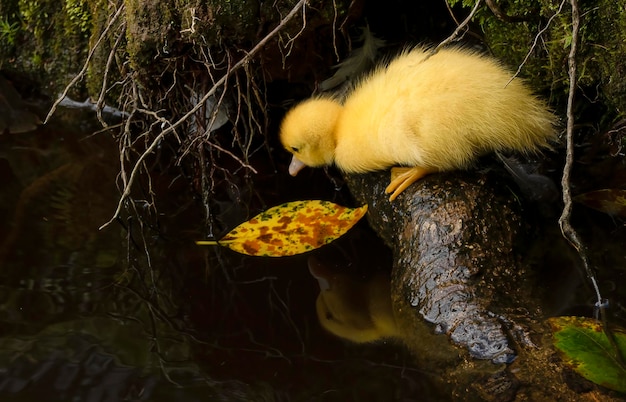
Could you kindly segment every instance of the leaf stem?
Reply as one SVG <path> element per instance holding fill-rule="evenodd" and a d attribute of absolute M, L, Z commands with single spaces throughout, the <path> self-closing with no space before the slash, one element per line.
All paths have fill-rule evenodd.
<path fill-rule="evenodd" d="M 213 241 L 209 240 L 201 240 L 194 242 L 198 245 L 205 245 L 210 246 L 219 245 L 223 245 L 228 244 L 233 242 L 234 240 Z"/>

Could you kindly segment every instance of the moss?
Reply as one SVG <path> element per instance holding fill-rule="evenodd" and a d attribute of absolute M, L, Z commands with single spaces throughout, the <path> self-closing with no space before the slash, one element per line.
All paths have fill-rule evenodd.
<path fill-rule="evenodd" d="M 66 32 L 70 35 L 75 34 L 74 28 L 78 28 L 80 34 L 87 37 L 91 30 L 91 13 L 85 0 L 65 0 L 65 10 L 68 18 L 64 21 L 71 23 L 66 25 Z"/>
<path fill-rule="evenodd" d="M 198 44 L 205 46 L 242 45 L 255 39 L 259 28 L 259 3 L 255 0 L 213 0 L 209 1 L 193 0 L 179 0 L 171 2 L 157 2 L 145 0 L 126 0 L 127 50 L 132 67 L 138 71 L 154 69 L 154 61 L 184 55 L 189 45 Z"/>
<path fill-rule="evenodd" d="M 11 32 L 0 36 L 0 57 L 2 69 L 28 75 L 34 82 L 41 82 L 42 89 L 54 96 L 63 89 L 71 76 L 79 71 L 86 54 L 88 39 L 91 28 L 89 10 L 83 0 L 56 1 L 52 0 L 0 0 L 0 10 L 4 16 L 5 27 L 11 27 Z M 84 96 L 84 90 L 74 91 L 74 96 Z"/>
<path fill-rule="evenodd" d="M 269 2 L 260 2 L 256 0 L 176 0 L 168 2 L 157 2 L 145 0 L 126 0 L 127 48 L 130 64 L 142 86 L 147 89 L 157 89 L 175 82 L 174 74 L 181 74 L 181 70 L 190 71 L 196 66 L 205 71 L 206 67 L 193 62 L 189 63 L 189 59 L 201 60 L 207 57 L 206 48 L 210 48 L 217 60 L 222 60 L 222 49 L 228 49 L 235 55 L 237 49 L 249 49 L 271 29 L 294 7 L 298 0 L 285 0 Z M 321 21 L 329 26 L 331 21 L 340 20 L 351 2 L 347 0 L 319 0 L 311 3 L 311 7 L 307 13 L 307 28 L 311 33 Z M 301 29 L 301 18 L 297 18 L 284 28 L 284 36 L 295 36 Z"/>
<path fill-rule="evenodd" d="M 585 79 L 585 84 L 592 87 L 598 84 L 603 97 L 607 102 L 609 106 L 615 108 L 618 115 L 624 116 L 626 112 L 626 61 L 626 9 L 623 4 L 609 0 L 601 0 L 596 8 L 590 5 L 588 14 L 584 17 L 588 22 L 587 24 L 594 27 L 595 37 L 589 36 L 585 44 L 587 68 L 582 70 L 582 75 Z"/>
<path fill-rule="evenodd" d="M 581 23 L 579 32 L 580 40 L 577 57 L 577 69 L 578 85 L 583 96 L 593 101 L 605 104 L 609 110 L 609 114 L 616 115 L 623 114 L 626 109 L 626 88 L 623 78 L 626 71 L 626 12 L 623 6 L 609 0 L 605 0 L 598 3 L 580 2 Z M 563 87 L 568 86 L 567 61 L 571 39 L 571 20 L 570 9 L 566 7 L 555 19 L 548 32 L 549 39 L 546 43 L 550 70 L 550 74 L 547 78 L 552 77 L 554 82 L 558 83 Z M 544 4 L 549 5 L 552 13 L 556 12 L 555 2 L 550 2 L 546 0 Z"/>
<path fill-rule="evenodd" d="M 16 39 L 20 29 L 20 24 L 16 21 L 14 21 L 14 18 L 10 19 L 5 16 L 3 20 L 0 20 L 0 42 L 5 49 L 9 51 L 13 50 L 16 44 Z"/>
<path fill-rule="evenodd" d="M 170 2 L 156 2 L 144 0 L 126 0 L 127 42 L 127 48 L 132 67 L 138 71 L 154 68 L 154 60 L 185 55 L 189 47 L 195 45 L 215 47 L 228 46 L 246 46 L 256 39 L 265 21 L 277 21 L 278 6 L 260 6 L 258 0 L 177 0 Z M 276 2 L 281 8 L 289 8 L 296 4 L 294 0 Z"/>
<path fill-rule="evenodd" d="M 147 90 L 159 90 L 175 81 L 173 75 L 193 69 L 194 61 L 203 58 L 194 55 L 206 52 L 206 48 L 219 49 L 249 48 L 275 25 L 299 0 L 283 0 L 271 2 L 260 2 L 256 0 L 176 0 L 170 1 L 124 0 L 125 12 L 119 23 L 126 23 L 125 40 L 118 51 L 118 66 L 111 73 L 120 75 L 111 77 L 109 82 L 119 79 L 121 75 L 132 71 L 139 84 Z M 106 27 L 111 16 L 116 10 L 114 4 L 103 0 L 0 0 L 0 13 L 3 17 L 0 25 L 0 68 L 25 73 L 34 81 L 41 83 L 43 91 L 55 97 L 82 67 L 89 51 Z M 96 97 L 100 92 L 104 70 L 110 51 L 120 30 L 114 26 L 95 54 L 89 66 L 86 83 L 82 83 L 69 94 L 75 98 Z M 350 0 L 319 0 L 311 2 L 308 14 L 307 28 L 313 29 L 321 23 L 340 20 L 347 11 Z M 293 36 L 300 31 L 302 21 L 298 18 L 285 29 L 285 35 Z"/>
<path fill-rule="evenodd" d="M 140 0 L 127 0 L 125 12 L 127 27 L 127 50 L 131 65 L 136 70 L 140 70 L 145 68 L 152 64 L 157 57 L 166 54 L 169 48 L 169 38 L 175 34 L 174 28 L 175 22 L 173 19 L 173 5 L 167 2 Z"/>
<path fill-rule="evenodd" d="M 111 34 L 107 35 L 95 50 L 87 71 L 86 84 L 87 92 L 92 98 L 96 99 L 101 91 L 105 70 L 110 53 L 114 45 L 118 35 L 122 35 L 125 33 L 121 29 L 123 21 L 118 20 L 115 25 L 110 30 Z M 91 0 L 89 5 L 92 25 L 92 31 L 89 46 L 93 47 L 98 40 L 101 34 L 108 26 L 112 15 L 116 11 L 111 3 L 106 0 Z M 124 58 L 124 49 L 122 45 L 117 51 L 120 57 L 116 58 L 116 62 L 114 62 L 107 78 L 109 86 L 114 82 L 120 82 L 122 79 L 118 62 Z M 120 94 L 120 86 L 115 86 L 112 90 L 108 91 L 106 95 L 107 104 L 115 106 Z"/>
<path fill-rule="evenodd" d="M 207 13 L 214 19 L 214 23 L 205 27 L 208 29 L 210 43 L 219 43 L 222 37 L 229 38 L 229 43 L 245 43 L 254 39 L 258 30 L 260 18 L 259 11 L 259 2 L 254 0 L 212 0 L 207 2 Z"/>
<path fill-rule="evenodd" d="M 514 68 L 524 63 L 519 74 L 529 81 L 536 90 L 551 95 L 552 103 L 558 106 L 564 104 L 569 85 L 568 68 L 568 58 L 571 40 L 571 9 L 568 1 L 564 3 L 560 0 L 512 0 L 498 3 L 506 14 L 525 17 L 525 22 L 508 22 L 497 18 L 485 4 L 477 13 L 474 20 L 481 28 L 486 43 L 495 56 Z M 626 72 L 626 27 L 626 10 L 621 3 L 610 0 L 600 0 L 599 2 L 581 1 L 579 5 L 581 18 L 579 47 L 577 61 L 577 71 L 579 87 L 583 96 L 606 105 L 611 115 L 623 115 L 626 108 L 626 81 L 622 78 Z M 531 51 L 537 34 L 544 29 L 546 30 Z M 463 0 L 463 5 L 470 6 L 475 2 Z M 449 0 L 450 4 L 462 3 L 460 0 Z"/>

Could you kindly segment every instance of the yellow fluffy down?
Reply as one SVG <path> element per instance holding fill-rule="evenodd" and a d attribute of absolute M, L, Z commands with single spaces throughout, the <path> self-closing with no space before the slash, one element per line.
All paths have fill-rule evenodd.
<path fill-rule="evenodd" d="M 334 163 L 342 170 L 348 172 L 363 172 L 383 169 L 398 165 L 423 168 L 430 171 L 439 171 L 465 168 L 480 155 L 499 150 L 526 152 L 549 146 L 550 142 L 555 139 L 554 116 L 543 102 L 533 95 L 520 79 L 512 79 L 512 73 L 490 58 L 462 48 L 448 48 L 431 55 L 428 49 L 416 48 L 405 52 L 361 80 L 348 95 L 343 103 L 331 98 L 314 98 L 301 103 L 288 112 L 281 126 L 280 137 L 285 148 L 307 166 L 320 166 Z"/>

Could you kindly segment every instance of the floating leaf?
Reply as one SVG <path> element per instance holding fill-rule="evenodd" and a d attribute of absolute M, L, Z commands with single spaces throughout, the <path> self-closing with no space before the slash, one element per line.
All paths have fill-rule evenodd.
<path fill-rule="evenodd" d="M 357 208 L 348 208 L 326 201 L 312 200 L 290 202 L 273 207 L 246 222 L 239 225 L 218 241 L 196 241 L 200 245 L 222 245 L 244 254 L 259 256 L 271 256 L 276 257 L 294 255 L 313 250 L 331 242 L 349 230 L 367 212 L 367 205 Z"/>
<path fill-rule="evenodd" d="M 576 196 L 574 200 L 586 206 L 608 214 L 614 216 L 626 217 L 626 190 L 614 189 L 604 189 L 600 190 L 589 192 Z"/>
<path fill-rule="evenodd" d="M 614 330 L 613 334 L 619 351 L 615 349 L 598 321 L 592 319 L 579 317 L 555 317 L 548 320 L 552 328 L 555 347 L 561 351 L 565 364 L 587 379 L 595 383 L 620 392 L 626 392 L 626 368 L 616 353 L 626 356 L 626 333 L 621 330 Z"/>

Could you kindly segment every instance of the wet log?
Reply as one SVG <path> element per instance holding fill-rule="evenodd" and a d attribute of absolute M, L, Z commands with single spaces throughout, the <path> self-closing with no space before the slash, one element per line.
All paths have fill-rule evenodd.
<path fill-rule="evenodd" d="M 542 319 L 541 306 L 533 291 L 533 273 L 524 260 L 531 225 L 525 224 L 523 207 L 513 181 L 493 171 L 443 173 L 429 176 L 411 186 L 393 202 L 389 202 L 384 190 L 389 180 L 389 171 L 347 176 L 346 181 L 357 201 L 369 204 L 368 217 L 370 225 L 393 251 L 394 259 L 391 281 L 392 305 L 403 341 L 423 367 L 439 374 L 455 400 L 548 400 L 564 398 L 568 400 L 593 400 L 592 394 L 572 391 L 563 379 L 564 373 L 552 348 L 548 345 L 550 332 Z"/>

